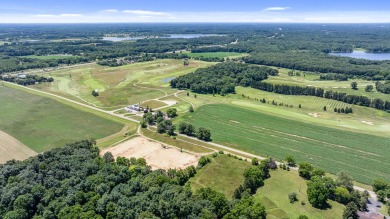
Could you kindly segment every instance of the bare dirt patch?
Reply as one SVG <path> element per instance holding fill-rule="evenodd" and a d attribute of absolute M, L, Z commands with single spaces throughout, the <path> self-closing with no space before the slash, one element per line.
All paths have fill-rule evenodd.
<path fill-rule="evenodd" d="M 4 132 L 0 131 L 0 163 L 4 163 L 9 160 L 15 159 L 16 160 L 23 160 L 28 158 L 37 154 L 37 153 L 16 139 Z"/>
<path fill-rule="evenodd" d="M 136 137 L 112 147 L 105 149 L 101 150 L 100 154 L 102 155 L 107 152 L 111 152 L 115 158 L 120 156 L 121 157 L 132 158 L 130 157 L 140 158 L 144 158 L 153 170 L 160 169 L 183 169 L 191 165 L 196 166 L 198 162 L 198 157 L 194 155 L 189 154 L 182 152 L 175 148 L 165 147 L 165 149 L 161 143 L 151 141 L 144 137 Z"/>
<path fill-rule="evenodd" d="M 321 116 L 320 114 L 316 113 L 309 113 L 309 115 L 315 118 L 317 118 Z"/>
<path fill-rule="evenodd" d="M 361 122 L 368 125 L 372 126 L 375 124 L 373 122 L 365 121 L 364 120 L 362 121 Z"/>
<path fill-rule="evenodd" d="M 171 106 L 177 104 L 177 101 L 173 100 L 158 100 L 168 105 L 169 106 Z"/>
<path fill-rule="evenodd" d="M 239 124 L 240 122 L 234 120 L 230 120 L 228 121 L 234 123 Z"/>

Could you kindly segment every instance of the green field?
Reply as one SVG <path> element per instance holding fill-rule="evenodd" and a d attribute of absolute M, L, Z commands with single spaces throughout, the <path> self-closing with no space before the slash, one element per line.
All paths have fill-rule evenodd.
<path fill-rule="evenodd" d="M 186 53 L 189 57 L 193 58 L 200 57 L 208 58 L 213 57 L 221 58 L 232 57 L 238 57 L 245 56 L 246 54 L 234 52 L 205 52 L 203 53 Z"/>
<path fill-rule="evenodd" d="M 199 68 L 213 65 L 214 63 L 191 60 L 189 66 L 184 66 L 181 60 L 162 59 L 154 61 L 137 63 L 116 67 L 109 67 L 92 64 L 72 67 L 43 73 L 46 76 L 50 76 L 54 78 L 54 82 L 49 84 L 38 84 L 31 87 L 69 98 L 73 100 L 99 107 L 105 107 L 117 108 L 131 104 L 135 104 L 150 99 L 161 97 L 174 92 L 169 86 L 169 80 L 178 76 L 192 72 Z M 93 97 L 90 93 L 94 90 L 98 91 L 99 97 Z"/>
<path fill-rule="evenodd" d="M 334 173 L 344 170 L 351 174 L 356 180 L 365 183 L 371 183 L 373 179 L 378 178 L 390 179 L 390 163 L 387 155 L 390 154 L 389 138 L 382 137 L 330 128 L 314 124 L 297 121 L 271 115 L 260 112 L 239 107 L 220 104 L 213 104 L 200 107 L 195 110 L 195 113 L 186 115 L 182 119 L 193 124 L 197 127 L 205 127 L 210 129 L 212 133 L 212 139 L 216 142 L 241 150 L 264 156 L 270 156 L 282 160 L 288 155 L 292 155 L 296 157 L 298 161 L 307 161 L 328 171 Z"/>
<path fill-rule="evenodd" d="M 307 189 L 306 181 L 298 175 L 298 171 L 287 171 L 278 169 L 280 170 L 271 171 L 271 178 L 266 180 L 264 186 L 259 188 L 255 196 L 255 200 L 261 202 L 266 207 L 267 213 L 267 218 L 273 219 L 292 218 L 298 218 L 299 215 L 305 215 L 309 218 L 341 218 L 344 208 L 344 206 L 334 201 L 329 200 L 328 202 L 332 207 L 329 209 L 323 210 L 317 209 L 312 207 L 308 200 L 306 191 Z M 299 200 L 293 204 L 289 203 L 288 194 L 295 191 Z M 301 205 L 301 201 L 305 201 L 305 205 Z"/>
<path fill-rule="evenodd" d="M 73 142 L 77 140 L 94 138 L 99 139 L 112 135 L 122 130 L 123 124 L 86 112 L 58 102 L 52 99 L 22 91 L 18 89 L 14 89 L 0 85 L 0 113 L 0 129 L 14 137 L 37 152 L 42 152 L 52 148 L 61 146 L 67 143 Z"/>
<path fill-rule="evenodd" d="M 197 99 L 192 92 L 188 97 L 185 92 L 178 96 L 194 104 L 196 108 L 209 104 L 229 104 L 267 113 L 273 115 L 285 118 L 312 123 L 328 127 L 380 136 L 390 137 L 390 113 L 366 107 L 362 107 L 353 105 L 353 113 L 348 115 L 340 113 L 334 113 L 332 108 L 351 106 L 342 102 L 318 97 L 287 95 L 283 95 L 259 90 L 251 88 L 236 87 L 236 94 L 230 94 L 224 97 L 217 95 L 216 96 L 197 94 Z M 273 100 L 279 103 L 289 104 L 294 106 L 292 109 L 284 106 L 275 106 L 271 104 Z M 265 98 L 269 103 L 263 104 L 259 100 Z M 325 105 L 329 109 L 326 111 L 322 110 Z M 299 104 L 303 105 L 301 109 L 297 108 Z M 242 94 L 246 95 L 243 98 Z"/>
<path fill-rule="evenodd" d="M 213 189 L 226 195 L 228 199 L 232 198 L 235 190 L 239 185 L 243 183 L 244 179 L 243 174 L 245 169 L 252 165 L 248 162 L 232 158 L 225 155 L 219 155 L 211 160 L 213 161 L 204 167 L 189 181 L 192 189 L 195 191 L 201 188 L 209 187 Z"/>
<path fill-rule="evenodd" d="M 350 79 L 347 81 L 338 81 L 320 80 L 319 74 L 307 73 L 305 77 L 301 71 L 301 76 L 288 76 L 288 72 L 291 69 L 278 68 L 279 72 L 279 76 L 271 76 L 264 82 L 268 82 L 278 84 L 287 84 L 301 86 L 309 86 L 320 87 L 326 90 L 330 90 L 348 94 L 353 95 L 361 95 L 366 96 L 370 98 L 381 98 L 379 99 L 390 101 L 390 95 L 381 93 L 376 91 L 375 86 L 375 81 L 370 81 L 359 79 Z M 368 85 L 373 85 L 375 89 L 371 92 L 365 92 L 365 87 Z M 358 84 L 358 89 L 356 90 L 351 89 L 351 84 L 355 80 Z"/>
<path fill-rule="evenodd" d="M 30 55 L 28 56 L 23 56 L 21 57 L 27 58 L 31 58 L 43 60 L 53 60 L 57 59 L 72 58 L 79 57 L 79 56 L 63 55 L 48 55 L 40 56 L 34 55 Z"/>

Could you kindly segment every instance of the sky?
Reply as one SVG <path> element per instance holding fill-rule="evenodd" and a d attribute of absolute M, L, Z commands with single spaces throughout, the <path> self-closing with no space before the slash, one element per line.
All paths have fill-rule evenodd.
<path fill-rule="evenodd" d="M 385 0 L 233 0 L 151 0 L 67 0 L 63 1 L 49 0 L 0 0 L 0 23 L 111 23 L 134 22 L 236 22 L 299 23 L 390 23 L 390 0 Z"/>

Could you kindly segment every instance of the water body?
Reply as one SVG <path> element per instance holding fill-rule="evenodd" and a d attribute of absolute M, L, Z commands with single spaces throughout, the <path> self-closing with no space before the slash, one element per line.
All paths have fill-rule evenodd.
<path fill-rule="evenodd" d="M 212 34 L 172 34 L 162 37 L 158 37 L 161 38 L 168 38 L 173 39 L 182 38 L 187 39 L 204 37 L 215 36 L 222 36 L 224 35 Z M 148 38 L 146 37 L 103 37 L 103 40 L 116 42 L 130 40 L 138 40 Z"/>
<path fill-rule="evenodd" d="M 354 51 L 351 53 L 329 53 L 329 55 L 340 56 L 344 57 L 348 57 L 360 59 L 377 60 L 381 61 L 384 60 L 390 60 L 390 53 L 369 53 L 362 51 Z"/>
<path fill-rule="evenodd" d="M 168 77 L 161 80 L 161 81 L 165 83 L 169 82 L 174 79 L 176 78 L 174 77 Z"/>

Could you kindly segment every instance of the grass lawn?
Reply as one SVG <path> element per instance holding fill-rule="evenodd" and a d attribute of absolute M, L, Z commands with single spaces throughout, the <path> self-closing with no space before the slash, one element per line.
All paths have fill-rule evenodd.
<path fill-rule="evenodd" d="M 307 161 L 326 170 L 327 171 L 334 174 L 342 170 L 346 171 L 350 174 L 358 181 L 370 184 L 373 179 L 380 178 L 390 180 L 390 162 L 387 156 L 390 152 L 389 142 L 390 138 L 382 137 L 330 128 L 314 124 L 283 118 L 244 108 L 222 104 L 212 104 L 197 108 L 194 113 L 185 115 L 181 119 L 193 124 L 197 127 L 205 127 L 211 130 L 213 141 L 238 149 L 263 156 L 270 156 L 282 160 L 288 155 L 293 155 L 299 162 L 303 161 Z"/>
<path fill-rule="evenodd" d="M 390 101 L 390 95 L 384 94 L 376 91 L 375 86 L 375 81 L 370 81 L 359 79 L 350 79 L 347 81 L 338 81 L 320 80 L 319 74 L 314 74 L 310 73 L 305 76 L 301 72 L 301 76 L 288 76 L 289 69 L 282 68 L 278 68 L 279 72 L 279 76 L 271 76 L 264 82 L 268 82 L 278 84 L 287 84 L 301 86 L 309 86 L 320 87 L 326 90 L 331 90 L 352 95 L 359 95 L 366 96 L 370 98 L 379 98 L 386 101 Z M 365 87 L 368 85 L 373 85 L 375 89 L 371 92 L 365 92 Z M 351 89 L 351 83 L 354 81 L 358 83 L 358 89 L 356 90 Z"/>
<path fill-rule="evenodd" d="M 48 55 L 40 56 L 34 55 L 30 55 L 28 56 L 23 56 L 21 57 L 27 58 L 31 58 L 43 60 L 53 60 L 58 59 L 71 58 L 75 58 L 79 56 L 63 55 Z"/>
<path fill-rule="evenodd" d="M 148 107 L 154 109 L 166 106 L 168 105 L 164 103 L 164 102 L 156 100 L 148 100 L 150 101 L 142 102 L 141 105 L 143 107 Z"/>
<path fill-rule="evenodd" d="M 23 91 L 19 89 L 14 89 L 7 86 L 0 86 L 0 115 L 0 129 L 11 135 L 32 149 L 37 152 L 42 152 L 55 147 L 60 147 L 67 143 L 73 142 L 77 140 L 94 138 L 99 139 L 103 138 L 118 132 L 123 128 L 123 124 L 106 118 L 95 115 L 61 103 L 49 98 Z"/>
<path fill-rule="evenodd" d="M 178 76 L 192 72 L 198 68 L 210 66 L 216 63 L 191 60 L 189 66 L 184 66 L 181 60 L 164 59 L 154 61 L 137 63 L 116 67 L 101 66 L 96 64 L 89 64 L 63 69 L 50 71 L 42 74 L 42 75 L 54 77 L 54 82 L 49 84 L 41 84 L 32 86 L 32 87 L 69 98 L 81 102 L 90 104 L 99 107 L 115 107 L 119 108 L 126 105 L 135 104 L 145 100 L 157 98 L 174 92 L 169 86 L 169 80 Z M 96 89 L 100 95 L 97 97 L 92 97 L 91 92 Z"/>
<path fill-rule="evenodd" d="M 243 183 L 244 179 L 243 174 L 245 169 L 251 166 L 249 162 L 236 159 L 223 155 L 219 154 L 216 158 L 213 158 L 211 163 L 208 164 L 199 171 L 194 177 L 189 180 L 193 192 L 201 188 L 209 187 L 213 189 L 226 195 L 228 199 L 232 198 L 235 190 L 239 185 Z"/>
<path fill-rule="evenodd" d="M 234 52 L 205 52 L 203 53 L 186 53 L 189 57 L 194 58 L 199 57 L 203 57 L 207 58 L 212 57 L 222 58 L 231 57 L 241 57 L 247 55 L 247 54 L 240 53 Z"/>
<path fill-rule="evenodd" d="M 373 135 L 390 137 L 390 113 L 383 111 L 370 108 L 352 105 L 353 113 L 348 115 L 340 113 L 340 114 L 333 112 L 334 107 L 345 107 L 349 105 L 339 101 L 329 100 L 324 98 L 292 95 L 283 95 L 259 90 L 251 88 L 236 87 L 236 94 L 230 94 L 224 97 L 217 95 L 213 96 L 209 95 L 196 94 L 198 98 L 194 98 L 195 94 L 191 92 L 188 97 L 185 91 L 178 96 L 194 104 L 195 110 L 202 106 L 210 104 L 228 104 L 246 108 L 289 119 L 306 122 L 337 129 L 369 134 Z M 295 106 L 292 108 L 281 106 L 275 106 L 271 104 L 273 100 L 278 103 L 282 103 Z M 257 100 L 264 99 L 270 102 L 264 104 Z M 322 110 L 324 106 L 327 106 L 327 111 Z M 302 108 L 297 108 L 300 103 Z M 245 95 L 244 99 L 242 94 Z"/>
<path fill-rule="evenodd" d="M 255 196 L 255 200 L 261 202 L 266 207 L 267 213 L 267 218 L 277 219 L 278 218 L 296 218 L 300 215 L 305 215 L 309 218 L 341 218 L 344 208 L 344 206 L 334 201 L 327 201 L 332 206 L 330 209 L 324 210 L 317 209 L 312 207 L 307 198 L 306 189 L 307 191 L 306 181 L 299 176 L 297 171 L 287 171 L 278 169 L 280 170 L 271 171 L 271 178 L 266 180 L 263 187 L 259 188 Z M 295 191 L 299 200 L 293 204 L 289 203 L 288 194 Z M 305 205 L 301 205 L 301 201 L 305 201 Z"/>

